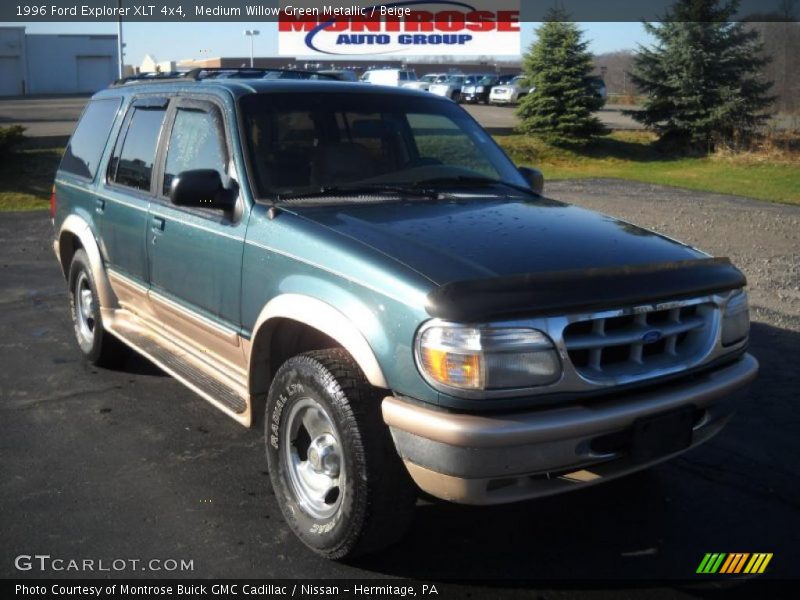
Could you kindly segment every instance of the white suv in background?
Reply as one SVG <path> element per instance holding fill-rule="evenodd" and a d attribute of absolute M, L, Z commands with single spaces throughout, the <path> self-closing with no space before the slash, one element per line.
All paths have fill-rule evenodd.
<path fill-rule="evenodd" d="M 410 81 L 405 83 L 400 87 L 429 91 L 430 86 L 434 84 L 445 82 L 448 78 L 448 74 L 437 74 L 427 74 L 415 81 Z"/>
<path fill-rule="evenodd" d="M 465 82 L 466 76 L 462 74 L 457 75 L 449 75 L 444 82 L 431 84 L 428 90 L 433 94 L 448 98 L 457 102 L 460 100 L 461 90 Z"/>
<path fill-rule="evenodd" d="M 367 83 L 395 87 L 403 87 L 408 83 L 417 81 L 417 77 L 415 72 L 401 69 L 373 69 L 365 72 L 361 77 L 361 81 Z"/>
<path fill-rule="evenodd" d="M 533 89 L 525 76 L 517 76 L 507 84 L 493 87 L 490 93 L 489 102 L 493 104 L 516 104 Z"/>

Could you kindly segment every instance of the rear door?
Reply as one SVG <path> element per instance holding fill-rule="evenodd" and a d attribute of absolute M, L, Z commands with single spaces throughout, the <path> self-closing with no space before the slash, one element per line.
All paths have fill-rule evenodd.
<path fill-rule="evenodd" d="M 100 219 L 102 236 L 110 274 L 114 279 L 121 280 L 131 294 L 120 296 L 120 302 L 139 313 L 146 302 L 146 290 L 148 282 L 148 267 L 146 249 L 146 234 L 149 204 L 154 192 L 154 167 L 156 163 L 156 154 L 168 107 L 168 100 L 163 97 L 146 97 L 134 100 L 127 112 L 109 160 L 102 192 L 97 199 L 97 212 L 102 215 Z"/>
<path fill-rule="evenodd" d="M 182 98 L 174 101 L 160 159 L 161 169 L 159 189 L 150 207 L 147 232 L 150 279 L 150 297 L 153 309 L 159 313 L 161 320 L 189 342 L 201 345 L 204 351 L 209 351 L 234 364 L 241 361 L 241 350 L 238 346 L 238 334 L 241 324 L 240 305 L 242 255 L 247 221 L 247 207 L 240 197 L 238 210 L 230 215 L 218 210 L 174 206 L 169 199 L 170 184 L 181 172 L 196 169 L 213 169 L 219 172 L 227 188 L 237 179 L 233 165 L 230 132 L 224 117 L 223 106 L 212 99 Z"/>

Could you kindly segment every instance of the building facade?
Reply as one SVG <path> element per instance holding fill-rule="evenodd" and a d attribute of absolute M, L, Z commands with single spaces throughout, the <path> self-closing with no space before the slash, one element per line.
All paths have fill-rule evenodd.
<path fill-rule="evenodd" d="M 47 34 L 27 34 L 24 27 L 0 27 L 0 96 L 40 94 L 70 94 L 93 93 L 107 86 L 117 78 L 117 35 Z"/>

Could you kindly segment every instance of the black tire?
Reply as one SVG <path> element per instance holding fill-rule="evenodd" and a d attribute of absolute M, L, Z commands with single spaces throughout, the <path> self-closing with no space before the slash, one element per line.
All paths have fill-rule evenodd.
<path fill-rule="evenodd" d="M 76 340 L 81 351 L 86 359 L 93 364 L 103 367 L 117 367 L 123 364 L 128 355 L 128 348 L 104 329 L 96 287 L 88 257 L 82 248 L 75 252 L 68 274 L 70 309 Z M 91 298 L 90 307 L 81 304 L 81 297 Z"/>
<path fill-rule="evenodd" d="M 381 417 L 380 403 L 384 393 L 371 386 L 351 356 L 343 348 L 309 352 L 289 359 L 277 372 L 268 394 L 265 424 L 266 453 L 273 489 L 287 523 L 301 541 L 319 555 L 332 559 L 341 559 L 376 551 L 399 540 L 411 524 L 417 492 L 393 445 L 388 429 Z M 322 475 L 326 478 L 309 495 L 304 477 Z M 327 464 L 340 466 L 340 470 L 320 472 Z M 336 443 L 319 444 L 329 433 Z M 329 464 L 318 457 L 332 458 Z"/>

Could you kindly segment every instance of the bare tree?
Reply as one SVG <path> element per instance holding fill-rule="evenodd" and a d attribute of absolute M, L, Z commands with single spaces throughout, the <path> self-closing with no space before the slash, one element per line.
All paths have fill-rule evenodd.
<path fill-rule="evenodd" d="M 770 20 L 764 20 L 757 22 L 750 22 L 748 27 L 758 31 L 764 43 L 763 54 L 772 60 L 763 67 L 763 78 L 775 82 L 771 91 L 776 97 L 774 107 L 775 112 L 796 116 L 800 116 L 800 80 L 797 75 L 800 71 L 800 23 L 792 21 Z M 767 15 L 758 15 L 763 19 Z"/>
<path fill-rule="evenodd" d="M 626 50 L 614 52 L 606 53 L 595 56 L 593 61 L 595 74 L 603 77 L 609 94 L 618 95 L 634 95 L 638 93 L 628 74 L 632 66 L 634 55 L 632 51 Z"/>

